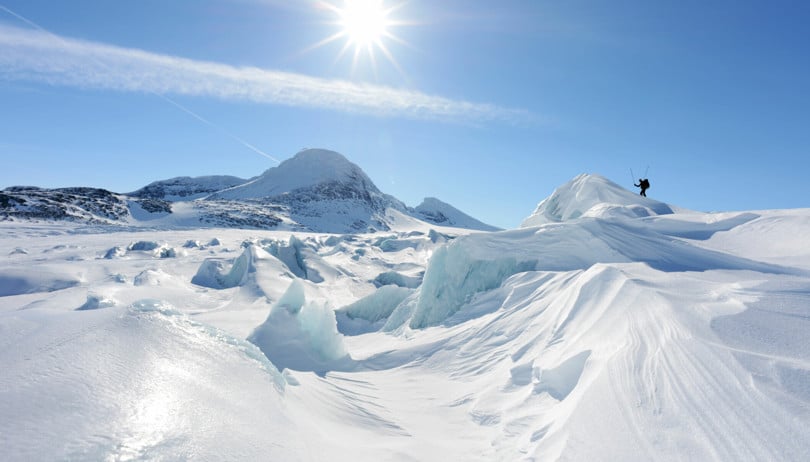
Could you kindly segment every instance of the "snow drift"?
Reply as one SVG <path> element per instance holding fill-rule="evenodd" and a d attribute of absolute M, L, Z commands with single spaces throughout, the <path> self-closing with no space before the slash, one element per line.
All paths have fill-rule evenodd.
<path fill-rule="evenodd" d="M 273 305 L 265 322 L 258 326 L 248 338 L 250 342 L 258 346 L 271 362 L 280 369 L 288 369 L 321 372 L 343 367 L 351 361 L 343 344 L 342 336 L 337 330 L 335 317 L 332 309 L 325 305 L 307 301 L 302 283 L 296 278 L 282 297 Z"/>
<path fill-rule="evenodd" d="M 560 222 L 583 217 L 642 217 L 674 213 L 672 208 L 664 203 L 632 193 L 613 182 L 599 175 L 593 174 L 582 174 L 556 189 L 550 196 L 539 203 L 534 213 L 522 223 L 520 227 L 530 227 L 550 223 Z"/>
<path fill-rule="evenodd" d="M 0 446 L 9 460 L 112 459 L 369 460 L 808 460 L 810 454 L 810 246 L 810 209 L 705 214 L 657 204 L 591 175 L 558 188 L 537 214 L 538 222 L 520 229 L 492 233 L 434 232 L 427 226 L 376 235 L 326 235 L 218 228 L 218 247 L 181 247 L 186 241 L 207 242 L 199 230 L 109 232 L 108 228 L 74 230 L 51 224 L 0 223 L 0 281 L 27 276 L 26 290 L 10 290 L 0 300 L 0 416 Z M 100 258 L 109 248 L 122 250 L 134 242 L 162 243 L 156 248 Z M 175 258 L 157 258 L 156 250 L 179 249 Z"/>

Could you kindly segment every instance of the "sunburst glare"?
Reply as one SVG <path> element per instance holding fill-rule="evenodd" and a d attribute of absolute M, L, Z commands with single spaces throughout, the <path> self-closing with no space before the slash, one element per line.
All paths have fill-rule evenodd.
<path fill-rule="evenodd" d="M 391 14 L 403 4 L 387 5 L 384 0 L 343 0 L 342 6 L 328 1 L 321 1 L 320 5 L 335 14 L 336 20 L 329 22 L 339 28 L 337 32 L 314 45 L 313 49 L 341 39 L 346 40 L 336 59 L 340 60 L 348 51 L 352 50 L 352 73 L 356 70 L 359 61 L 365 56 L 369 59 L 375 74 L 377 65 L 376 52 L 382 53 L 393 66 L 401 73 L 403 72 L 385 42 L 389 40 L 403 43 L 405 42 L 391 32 L 392 28 L 406 23 L 394 19 Z"/>

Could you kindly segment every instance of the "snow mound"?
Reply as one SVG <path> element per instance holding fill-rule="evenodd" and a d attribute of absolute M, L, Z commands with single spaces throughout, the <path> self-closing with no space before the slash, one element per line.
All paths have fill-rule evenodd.
<path fill-rule="evenodd" d="M 378 275 L 373 281 L 376 287 L 391 285 L 407 288 L 417 288 L 422 282 L 422 278 L 417 276 L 410 276 L 394 271 L 387 271 Z"/>
<path fill-rule="evenodd" d="M 239 292 L 247 299 L 276 300 L 283 294 L 283 290 L 287 283 L 295 277 L 283 263 L 257 245 L 248 242 L 239 256 L 233 259 L 207 258 L 200 265 L 196 273 L 191 280 L 192 284 L 204 287 L 220 290 L 240 287 Z"/>
<path fill-rule="evenodd" d="M 126 250 L 119 246 L 111 248 L 105 252 L 103 258 L 108 260 L 122 257 L 126 255 Z"/>
<path fill-rule="evenodd" d="M 427 241 L 423 238 L 401 239 L 394 237 L 389 238 L 383 238 L 379 240 L 375 244 L 378 248 L 384 252 L 391 253 L 399 252 L 408 249 L 417 250 Z"/>
<path fill-rule="evenodd" d="M 256 273 L 256 250 L 253 246 L 249 246 L 235 259 L 228 265 L 223 259 L 213 258 L 205 259 L 194 276 L 191 281 L 193 284 L 216 289 L 225 289 L 245 285 L 248 281 L 250 273 Z"/>
<path fill-rule="evenodd" d="M 9 252 L 9 256 L 14 255 L 27 255 L 29 252 L 24 248 L 20 247 L 16 247 L 16 248 Z"/>
<path fill-rule="evenodd" d="M 161 269 L 157 268 L 149 268 L 139 273 L 133 280 L 133 284 L 136 286 L 162 286 L 168 283 L 174 285 L 173 277 Z"/>
<path fill-rule="evenodd" d="M 265 322 L 258 326 L 248 338 L 250 342 L 256 345 L 279 370 L 288 369 L 321 373 L 331 370 L 345 368 L 351 361 L 343 342 L 343 336 L 338 332 L 334 311 L 327 305 L 314 302 L 307 302 L 303 284 L 300 280 L 295 279 L 281 298 L 272 306 Z"/>
<path fill-rule="evenodd" d="M 88 294 L 86 302 L 75 310 L 80 311 L 93 310 L 112 307 L 116 306 L 117 302 L 113 299 L 101 295 L 95 294 Z"/>
<path fill-rule="evenodd" d="M 130 244 L 127 249 L 131 251 L 152 251 L 157 249 L 161 247 L 160 243 L 153 241 L 138 241 Z"/>
<path fill-rule="evenodd" d="M 584 370 L 586 361 L 591 354 L 591 350 L 586 350 L 575 355 L 565 360 L 559 365 L 551 369 L 533 368 L 534 386 L 534 393 L 540 393 L 545 392 L 558 401 L 563 401 L 574 389 L 577 385 L 581 377 Z"/>
<path fill-rule="evenodd" d="M 582 217 L 599 217 L 603 218 L 622 217 L 642 217 L 675 213 L 669 205 L 634 193 L 599 175 L 593 174 L 582 174 L 556 189 L 549 197 L 540 202 L 532 215 L 523 221 L 521 227 L 531 227 L 545 224 L 562 222 Z"/>

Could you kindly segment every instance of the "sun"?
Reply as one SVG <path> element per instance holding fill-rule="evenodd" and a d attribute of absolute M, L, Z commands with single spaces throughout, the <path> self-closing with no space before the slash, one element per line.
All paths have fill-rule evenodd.
<path fill-rule="evenodd" d="M 344 39 L 345 43 L 338 55 L 337 60 L 341 59 L 348 51 L 352 49 L 352 71 L 356 69 L 358 62 L 367 56 L 376 73 L 376 52 L 382 53 L 401 74 L 401 69 L 391 53 L 386 41 L 404 42 L 391 32 L 392 28 L 406 23 L 395 20 L 391 15 L 403 4 L 387 5 L 385 0 L 343 0 L 342 4 L 336 4 L 329 1 L 320 1 L 320 6 L 334 14 L 334 20 L 329 23 L 339 28 L 337 32 L 316 44 L 312 48 L 316 48 L 337 40 Z"/>
<path fill-rule="evenodd" d="M 343 29 L 350 42 L 357 49 L 369 48 L 373 45 L 378 45 L 383 37 L 388 34 L 387 26 L 389 26 L 388 13 L 384 8 L 381 0 L 356 0 L 347 2 L 345 6 L 337 12 L 340 18 L 338 23 Z"/>

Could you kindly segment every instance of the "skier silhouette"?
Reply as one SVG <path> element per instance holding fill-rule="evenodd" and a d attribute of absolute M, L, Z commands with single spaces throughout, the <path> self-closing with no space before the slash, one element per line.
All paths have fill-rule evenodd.
<path fill-rule="evenodd" d="M 646 179 L 639 179 L 639 184 L 634 184 L 634 186 L 639 187 L 641 188 L 640 195 L 646 197 L 646 190 L 651 187 L 650 186 L 648 179 L 644 178 Z"/>

